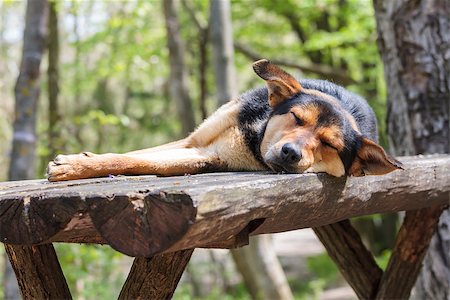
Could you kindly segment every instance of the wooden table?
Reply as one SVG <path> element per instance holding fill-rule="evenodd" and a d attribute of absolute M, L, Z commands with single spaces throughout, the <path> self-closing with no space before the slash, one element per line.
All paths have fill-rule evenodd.
<path fill-rule="evenodd" d="M 321 174 L 223 173 L 161 178 L 153 176 L 116 177 L 51 183 L 44 180 L 17 181 L 0 183 L 0 241 L 5 243 L 8 255 L 16 273 L 24 298 L 70 298 L 70 294 L 52 245 L 52 242 L 108 244 L 118 251 L 136 258 L 119 298 L 170 299 L 194 248 L 231 248 L 246 245 L 250 235 L 281 232 L 303 228 L 312 227 L 343 274 L 360 298 L 374 298 L 401 297 L 408 295 L 418 273 L 422 259 L 442 211 L 449 204 L 450 186 L 450 155 L 435 156 L 402 158 L 407 170 L 394 172 L 384 176 L 369 176 L 357 178 L 336 178 Z M 346 219 L 358 216 L 408 210 L 387 270 L 383 272 L 376 264 L 371 253 L 364 247 L 358 234 Z"/>

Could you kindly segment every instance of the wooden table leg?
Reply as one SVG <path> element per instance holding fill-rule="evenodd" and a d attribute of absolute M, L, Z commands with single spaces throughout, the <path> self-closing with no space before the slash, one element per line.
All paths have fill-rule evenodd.
<path fill-rule="evenodd" d="M 5 249 L 16 275 L 23 299 L 72 299 L 69 289 L 52 244 L 29 246 L 21 246 L 5 244 Z"/>
<path fill-rule="evenodd" d="M 359 299 L 373 299 L 377 293 L 378 285 L 382 276 L 383 272 L 376 262 L 371 252 L 365 246 L 362 241 L 358 232 L 354 229 L 349 220 L 345 220 L 336 223 L 314 228 L 313 229 L 316 234 L 348 283 L 353 288 Z"/>
<path fill-rule="evenodd" d="M 407 299 L 419 273 L 423 259 L 437 226 L 441 214 L 445 206 L 436 206 L 407 212 L 403 223 L 397 236 L 396 244 L 393 251 L 385 273 L 378 267 L 371 253 L 363 244 L 357 232 L 347 220 L 332 224 L 314 228 L 313 229 L 347 281 L 353 288 L 359 299 Z"/>
<path fill-rule="evenodd" d="M 408 299 L 419 274 L 423 260 L 436 229 L 439 222 L 440 216 L 446 207 L 444 206 L 433 206 L 435 207 L 425 208 L 419 210 L 407 211 L 402 225 L 397 236 L 397 240 L 385 272 L 381 280 L 378 292 L 376 299 Z"/>
<path fill-rule="evenodd" d="M 150 258 L 135 258 L 132 267 L 125 283 L 119 295 L 119 299 L 171 299 L 183 272 L 189 261 L 194 249 L 189 249 L 176 252 L 156 255 Z"/>

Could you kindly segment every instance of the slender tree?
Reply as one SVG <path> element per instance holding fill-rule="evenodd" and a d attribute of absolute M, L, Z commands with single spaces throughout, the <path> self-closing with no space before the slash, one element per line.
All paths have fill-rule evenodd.
<path fill-rule="evenodd" d="M 47 72 L 48 80 L 48 96 L 49 100 L 48 111 L 49 116 L 48 119 L 49 124 L 48 131 L 48 144 L 49 154 L 46 161 L 50 160 L 56 156 L 58 150 L 61 150 L 60 119 L 58 99 L 59 89 L 59 39 L 58 18 L 57 5 L 56 1 L 49 1 L 49 20 L 48 24 L 49 28 L 48 49 L 48 68 Z"/>
<path fill-rule="evenodd" d="M 183 55 L 184 55 L 184 45 L 180 35 L 180 28 L 176 8 L 176 0 L 163 0 L 163 7 L 167 32 L 167 39 L 169 52 L 170 72 L 169 90 L 171 99 L 175 102 L 178 116 L 182 126 L 183 137 L 192 132 L 195 127 L 195 120 L 188 88 L 188 77 Z"/>
<path fill-rule="evenodd" d="M 376 14 L 379 39 L 379 49 L 384 63 L 388 94 L 388 132 L 391 151 L 398 155 L 430 154 L 437 153 L 450 153 L 450 130 L 449 126 L 450 106 L 450 40 L 450 1 L 426 0 L 415 1 L 399 0 L 395 1 L 375 0 L 374 5 Z M 447 209 L 441 216 L 437 231 L 431 242 L 431 246 L 425 259 L 423 269 L 416 284 L 416 294 L 419 299 L 450 299 L 450 242 L 449 237 L 450 213 Z"/>
<path fill-rule="evenodd" d="M 191 1 L 183 0 L 182 2 L 183 6 L 187 11 L 196 27 L 198 31 L 198 50 L 199 54 L 198 65 L 198 83 L 200 91 L 199 100 L 199 107 L 201 112 L 202 120 L 207 118 L 208 115 L 206 105 L 206 101 L 208 90 L 207 80 L 208 58 L 208 53 L 207 49 L 209 44 L 208 39 L 210 29 L 209 22 L 205 21 L 201 21 L 199 17 L 197 16 L 195 8 L 191 6 Z"/>

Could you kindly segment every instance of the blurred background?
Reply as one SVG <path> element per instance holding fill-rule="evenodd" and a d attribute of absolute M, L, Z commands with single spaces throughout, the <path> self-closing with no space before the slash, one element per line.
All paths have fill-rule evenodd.
<path fill-rule="evenodd" d="M 252 61 L 266 57 L 299 77 L 328 79 L 364 96 L 375 111 L 380 125 L 380 142 L 386 148 L 385 119 L 385 86 L 382 66 L 377 49 L 374 11 L 370 0 L 222 0 L 111 1 L 85 0 L 81 1 L 49 1 L 50 17 L 46 29 L 48 38 L 45 42 L 35 88 L 41 91 L 39 99 L 26 113 L 37 117 L 31 132 L 34 141 L 27 146 L 36 150 L 28 169 L 28 178 L 43 178 L 47 161 L 59 153 L 98 152 L 122 152 L 159 145 L 184 136 L 209 115 L 227 98 L 263 84 L 251 69 Z M 352 299 L 356 298 L 310 229 L 266 237 L 254 242 L 256 248 L 274 252 L 281 264 L 285 297 L 299 299 Z M 15 89 L 21 68 L 25 24 L 38 10 L 26 12 L 27 1 L 0 0 L 0 180 L 25 179 L 14 175 L 9 166 L 15 156 L 24 155 L 25 148 L 13 148 L 13 125 L 17 115 Z M 248 277 L 237 259 L 246 255 L 222 250 L 196 250 L 176 292 L 174 299 L 252 299 L 269 297 L 258 282 L 267 274 L 253 271 Z M 109 299 L 117 296 L 133 260 L 104 246 L 57 244 L 56 249 L 74 299 Z M 361 230 L 364 240 L 376 255 L 379 262 L 384 266 L 397 229 L 397 215 L 359 218 L 352 223 Z M 5 260 L 6 256 L 2 247 L 0 253 L 0 299 L 14 299 L 14 278 Z M 174 81 L 181 81 L 181 89 L 174 88 Z"/>

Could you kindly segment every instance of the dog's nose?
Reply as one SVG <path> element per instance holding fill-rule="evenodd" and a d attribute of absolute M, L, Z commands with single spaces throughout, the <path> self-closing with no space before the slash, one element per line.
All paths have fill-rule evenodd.
<path fill-rule="evenodd" d="M 301 154 L 298 148 L 294 144 L 290 143 L 287 143 L 283 145 L 281 151 L 281 158 L 284 162 L 292 164 L 297 162 L 300 161 L 301 157 Z"/>

